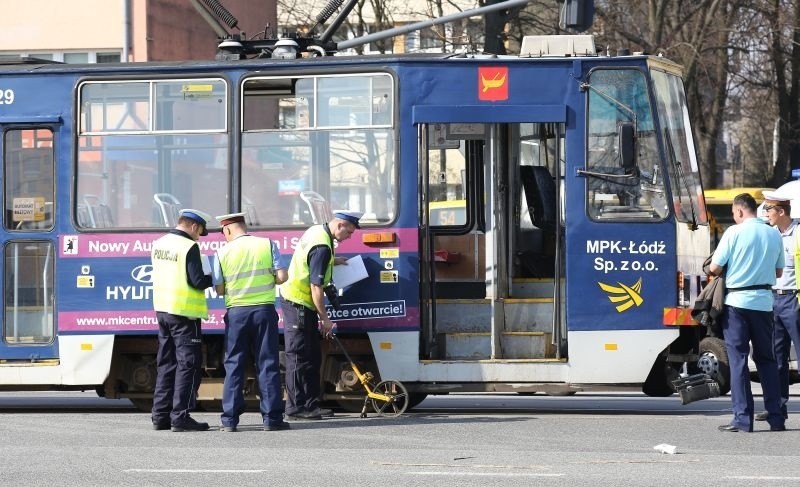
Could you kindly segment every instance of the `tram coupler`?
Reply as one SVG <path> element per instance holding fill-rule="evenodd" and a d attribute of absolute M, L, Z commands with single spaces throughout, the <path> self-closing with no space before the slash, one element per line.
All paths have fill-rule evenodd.
<path fill-rule="evenodd" d="M 681 398 L 682 405 L 701 400 L 720 396 L 719 384 L 715 381 L 707 374 L 703 373 L 699 373 L 680 378 L 672 381 L 672 383 L 679 394 Z"/>

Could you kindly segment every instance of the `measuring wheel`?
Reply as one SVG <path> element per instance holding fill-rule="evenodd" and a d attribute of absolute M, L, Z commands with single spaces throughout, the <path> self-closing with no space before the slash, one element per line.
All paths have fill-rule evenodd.
<path fill-rule="evenodd" d="M 384 416 L 395 417 L 401 415 L 407 408 L 409 404 L 409 396 L 407 390 L 400 381 L 390 380 L 380 382 L 374 389 L 373 393 L 381 394 L 388 397 L 389 401 L 373 397 L 371 399 L 374 411 L 380 416 Z"/>

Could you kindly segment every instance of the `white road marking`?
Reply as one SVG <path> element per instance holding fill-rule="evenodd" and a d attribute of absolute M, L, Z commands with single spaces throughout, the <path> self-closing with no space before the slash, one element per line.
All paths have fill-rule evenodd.
<path fill-rule="evenodd" d="M 478 476 L 515 477 L 561 477 L 565 475 L 561 473 L 519 473 L 497 472 L 447 472 L 425 471 L 420 471 L 418 472 L 403 472 L 408 475 L 443 476 Z"/>
<path fill-rule="evenodd" d="M 251 469 L 126 469 L 122 472 L 129 473 L 265 473 L 269 470 L 257 469 L 259 470 Z"/>
<path fill-rule="evenodd" d="M 773 480 L 780 481 L 787 480 L 800 481 L 800 477 L 794 476 L 792 477 L 786 476 L 727 476 L 726 479 L 743 480 Z"/>

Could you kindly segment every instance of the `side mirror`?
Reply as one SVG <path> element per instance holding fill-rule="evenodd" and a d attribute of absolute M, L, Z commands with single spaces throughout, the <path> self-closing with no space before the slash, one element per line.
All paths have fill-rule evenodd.
<path fill-rule="evenodd" d="M 634 174 L 637 168 L 635 144 L 635 131 L 634 124 L 630 122 L 620 122 L 617 127 L 618 131 L 618 145 L 620 157 L 620 164 L 626 174 Z"/>

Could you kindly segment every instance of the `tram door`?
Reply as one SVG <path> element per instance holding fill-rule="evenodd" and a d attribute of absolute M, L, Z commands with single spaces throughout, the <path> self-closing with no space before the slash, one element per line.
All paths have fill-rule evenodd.
<path fill-rule="evenodd" d="M 58 356 L 54 315 L 56 238 L 55 233 L 55 195 L 54 132 L 53 127 L 9 125 L 0 125 L 2 132 L 2 147 L 3 223 L 0 233 L 2 240 L 2 277 L 0 281 L 2 301 L 2 339 L 0 343 L 0 359 L 8 361 L 20 360 L 31 364 L 54 361 Z"/>
<path fill-rule="evenodd" d="M 563 186 L 563 123 L 515 123 L 507 124 L 439 123 L 426 125 L 420 132 L 420 174 L 428 174 L 421 182 L 422 314 L 422 357 L 431 360 L 474 360 L 503 359 L 560 360 L 564 358 L 566 330 L 563 319 L 562 266 L 564 242 L 561 204 L 558 188 Z"/>

